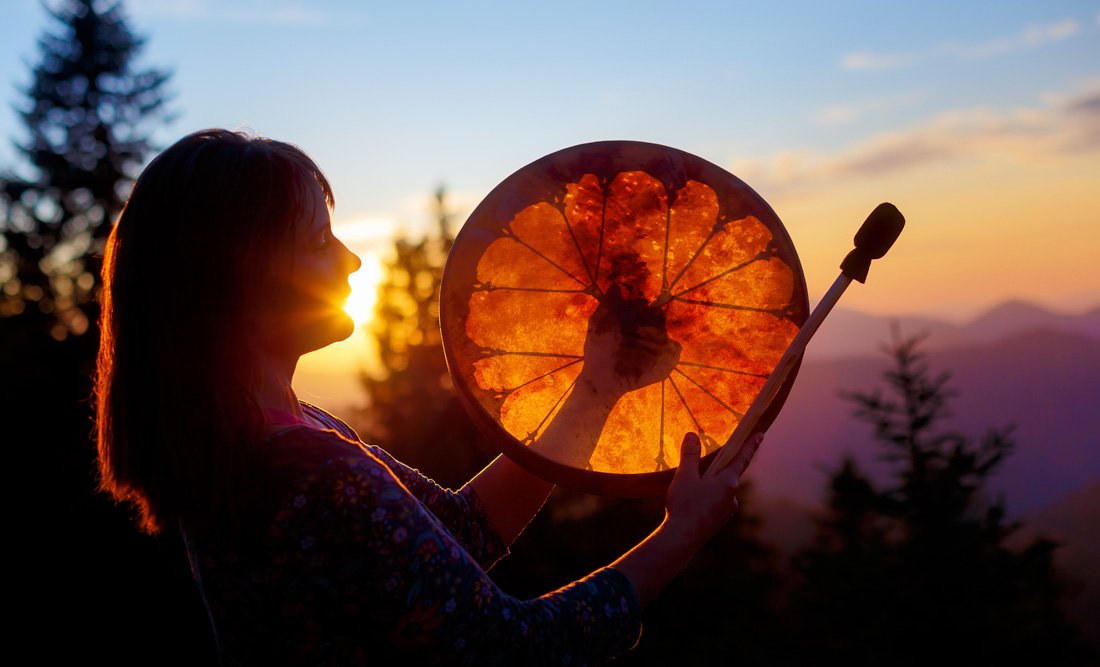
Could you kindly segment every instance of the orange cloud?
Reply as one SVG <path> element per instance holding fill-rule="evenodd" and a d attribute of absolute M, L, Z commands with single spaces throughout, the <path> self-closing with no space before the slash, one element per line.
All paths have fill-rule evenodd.
<path fill-rule="evenodd" d="M 1095 82 L 1086 92 L 1070 97 L 1050 97 L 1045 105 L 999 112 L 987 109 L 966 109 L 949 111 L 918 125 L 882 134 L 835 154 L 824 155 L 809 151 L 783 151 L 765 159 L 734 160 L 730 170 L 751 182 L 763 185 L 773 191 L 784 191 L 824 185 L 851 178 L 874 178 L 930 164 L 950 162 L 965 158 L 1008 159 L 1024 164 L 1057 161 L 1059 157 L 1100 151 L 1100 82 Z"/>

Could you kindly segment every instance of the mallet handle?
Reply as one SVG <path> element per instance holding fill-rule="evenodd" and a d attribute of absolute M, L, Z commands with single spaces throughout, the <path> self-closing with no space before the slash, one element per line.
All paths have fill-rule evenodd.
<path fill-rule="evenodd" d="M 799 331 L 770 375 L 764 386 L 710 466 L 704 474 L 703 478 L 712 477 L 728 465 L 754 430 L 759 420 L 806 348 L 809 341 L 853 279 L 842 273 L 816 307 Z"/>
<path fill-rule="evenodd" d="M 842 272 L 802 327 L 770 375 L 765 385 L 703 477 L 710 478 L 728 465 L 754 430 L 760 418 L 803 353 L 810 339 L 853 279 L 865 283 L 871 260 L 883 257 L 901 233 L 905 223 L 904 217 L 893 204 L 883 203 L 876 207 L 861 226 L 854 239 L 855 250 L 851 251 L 841 264 Z"/>

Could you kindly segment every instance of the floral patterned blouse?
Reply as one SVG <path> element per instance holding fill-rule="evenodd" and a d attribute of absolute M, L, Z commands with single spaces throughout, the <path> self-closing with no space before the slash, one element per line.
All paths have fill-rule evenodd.
<path fill-rule="evenodd" d="M 278 498 L 271 501 L 270 522 L 263 537 L 250 542 L 225 536 L 185 536 L 192 568 L 211 618 L 222 662 L 231 665 L 274 664 L 361 665 L 369 664 L 596 665 L 633 646 L 641 633 L 640 610 L 632 585 L 620 571 L 606 567 L 579 581 L 534 600 L 522 601 L 503 593 L 484 572 L 508 552 L 472 490 L 450 492 L 375 447 L 364 445 L 346 424 L 318 408 L 303 404 L 305 412 L 330 427 L 291 426 L 269 437 L 265 448 L 273 452 L 272 477 Z"/>

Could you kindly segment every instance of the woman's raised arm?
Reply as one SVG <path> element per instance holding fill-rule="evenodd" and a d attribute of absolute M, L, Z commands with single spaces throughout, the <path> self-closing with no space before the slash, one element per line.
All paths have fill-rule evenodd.
<path fill-rule="evenodd" d="M 554 486 L 519 466 L 501 454 L 466 485 L 475 492 L 490 521 L 506 546 L 510 546 L 543 505 Z"/>

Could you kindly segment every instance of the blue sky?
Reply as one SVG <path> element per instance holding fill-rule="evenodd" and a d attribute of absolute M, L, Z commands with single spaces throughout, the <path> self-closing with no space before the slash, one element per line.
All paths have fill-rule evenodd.
<path fill-rule="evenodd" d="M 962 316 L 1007 298 L 1028 298 L 1069 310 L 1100 304 L 1100 279 L 1085 264 L 1099 252 L 1100 178 L 1100 3 L 1092 2 L 587 2 L 427 2 L 373 3 L 342 0 L 130 0 L 124 3 L 133 28 L 149 40 L 139 64 L 171 69 L 176 121 L 156 135 L 163 145 L 202 126 L 241 127 L 301 145 L 321 163 L 338 192 L 335 220 L 349 244 L 366 254 L 382 251 L 396 229 L 422 229 L 432 189 L 444 182 L 466 213 L 498 182 L 521 166 L 557 149 L 594 140 L 633 139 L 672 145 L 726 167 L 760 192 L 784 220 L 802 258 L 811 294 L 821 294 L 831 282 L 856 227 L 879 200 L 895 201 L 910 220 L 910 229 L 878 270 L 882 288 L 844 299 L 852 306 L 879 312 L 929 312 Z M 35 37 L 50 23 L 37 0 L 4 0 L 0 50 L 0 136 L 22 137 L 13 105 L 36 57 Z M 1043 228 L 1075 239 L 1069 255 L 1027 237 Z M 1037 281 L 1024 279 L 1020 263 L 1045 266 Z M 3 142 L 0 165 L 16 161 L 11 147 Z M 916 275 L 931 265 L 937 270 L 931 278 Z"/>

